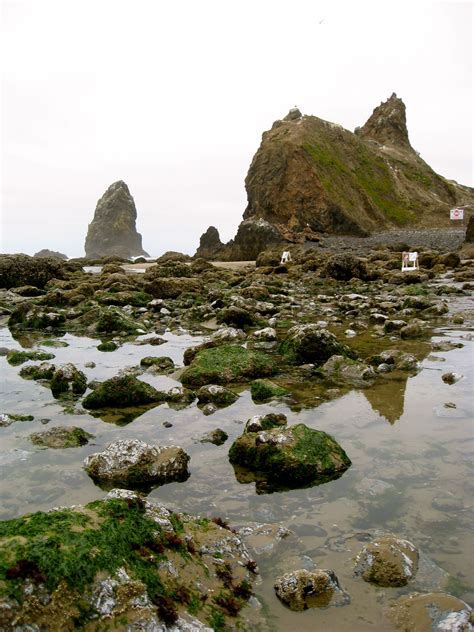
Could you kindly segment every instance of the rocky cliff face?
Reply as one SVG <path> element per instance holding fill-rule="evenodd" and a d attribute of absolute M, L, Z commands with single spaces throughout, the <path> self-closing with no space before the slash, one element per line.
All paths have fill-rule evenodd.
<path fill-rule="evenodd" d="M 113 255 L 129 258 L 135 256 L 149 256 L 142 248 L 142 238 L 136 229 L 136 223 L 137 213 L 134 201 L 125 182 L 117 181 L 111 185 L 99 200 L 96 207 L 93 220 L 89 225 L 85 243 L 86 257 L 91 258 Z"/>
<path fill-rule="evenodd" d="M 304 116 L 294 107 L 285 118 L 274 123 L 271 129 L 263 134 L 261 144 L 251 163 L 245 182 L 248 200 L 242 223 L 234 240 L 220 253 L 231 259 L 240 258 L 243 248 L 247 258 L 255 258 L 259 251 L 276 243 L 275 234 L 284 242 L 301 242 L 318 239 L 323 233 L 361 236 L 395 227 L 432 227 L 449 225 L 449 208 L 474 203 L 474 189 L 447 180 L 435 173 L 410 145 L 406 122 L 406 110 L 403 101 L 393 94 L 388 100 L 376 108 L 364 126 L 352 133 L 341 126 L 312 116 Z M 265 245 L 255 232 L 261 234 L 261 221 L 270 225 L 271 241 Z"/>

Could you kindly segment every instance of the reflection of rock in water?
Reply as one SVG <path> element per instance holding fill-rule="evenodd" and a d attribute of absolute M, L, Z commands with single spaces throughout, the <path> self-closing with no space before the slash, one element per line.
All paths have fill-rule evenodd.
<path fill-rule="evenodd" d="M 393 424 L 403 415 L 404 409 L 404 399 L 408 376 L 397 376 L 397 379 L 389 379 L 362 391 L 373 409 L 386 419 L 389 423 Z"/>

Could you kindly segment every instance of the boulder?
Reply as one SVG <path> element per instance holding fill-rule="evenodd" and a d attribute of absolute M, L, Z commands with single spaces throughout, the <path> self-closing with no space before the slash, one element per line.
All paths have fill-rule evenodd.
<path fill-rule="evenodd" d="M 34 254 L 33 257 L 36 258 L 54 258 L 62 260 L 66 260 L 68 259 L 67 255 L 57 251 L 53 251 L 48 249 L 42 249 Z"/>
<path fill-rule="evenodd" d="M 333 385 L 338 386 L 352 386 L 360 388 L 365 388 L 371 386 L 376 376 L 376 374 L 373 368 L 364 364 L 339 355 L 333 355 L 323 366 L 319 368 L 317 374 L 322 377 Z"/>
<path fill-rule="evenodd" d="M 225 443 L 228 438 L 228 434 L 220 428 L 211 431 L 205 434 L 200 440 L 201 443 L 211 443 L 219 446 Z"/>
<path fill-rule="evenodd" d="M 202 405 L 211 403 L 220 408 L 226 407 L 231 405 L 238 399 L 238 395 L 229 389 L 219 385 L 211 384 L 200 387 L 197 393 L 198 403 Z"/>
<path fill-rule="evenodd" d="M 244 432 L 246 433 L 253 432 L 259 432 L 262 430 L 268 430 L 272 428 L 282 427 L 287 425 L 287 419 L 285 415 L 280 413 L 269 413 L 265 415 L 258 415 L 254 416 L 247 421 Z"/>
<path fill-rule="evenodd" d="M 246 381 L 253 378 L 272 375 L 277 369 L 274 360 L 269 356 L 259 351 L 249 350 L 237 345 L 222 345 L 218 347 L 205 349 L 198 352 L 190 364 L 181 374 L 180 379 L 183 385 L 190 388 L 194 388 L 209 384 L 225 384 Z"/>
<path fill-rule="evenodd" d="M 54 397 L 57 398 L 66 394 L 81 395 L 87 390 L 87 379 L 84 373 L 76 368 L 73 364 L 69 363 L 58 367 L 51 378 L 51 390 Z"/>
<path fill-rule="evenodd" d="M 390 535 L 384 535 L 367 544 L 359 553 L 356 559 L 355 574 L 362 577 L 366 581 L 382 586 L 404 586 L 415 577 L 418 568 L 419 554 L 417 548 L 409 541 Z"/>
<path fill-rule="evenodd" d="M 465 243 L 474 243 L 474 215 L 471 215 L 468 222 L 467 229 L 466 227 Z"/>
<path fill-rule="evenodd" d="M 6 358 L 9 364 L 13 366 L 17 366 L 27 361 L 34 360 L 32 361 L 40 360 L 44 361 L 52 359 L 55 357 L 54 354 L 49 353 L 40 351 L 20 351 L 12 350 L 7 353 Z"/>
<path fill-rule="evenodd" d="M 50 630 L 99 629 L 196 632 L 210 632 L 212 628 L 230 629 L 242 623 L 237 616 L 250 597 L 255 576 L 249 569 L 250 555 L 240 536 L 206 518 L 171 511 L 156 501 L 152 502 L 135 492 L 116 488 L 104 498 L 82 506 L 78 505 L 27 515 L 0 523 L 0 551 L 8 550 L 8 557 L 2 556 L 2 590 L 0 594 L 0 629 Z"/>
<path fill-rule="evenodd" d="M 167 398 L 152 386 L 140 380 L 133 376 L 117 376 L 101 383 L 88 395 L 83 399 L 83 406 L 88 409 L 97 409 L 109 407 L 126 407 L 157 403 L 165 400 Z"/>
<path fill-rule="evenodd" d="M 44 362 L 39 365 L 29 365 L 22 368 L 19 373 L 20 376 L 25 379 L 42 380 L 51 380 L 56 370 L 56 366 L 48 362 Z"/>
<path fill-rule="evenodd" d="M 234 306 L 230 306 L 221 310 L 218 314 L 216 319 L 218 323 L 225 323 L 226 325 L 235 327 L 240 329 L 254 325 L 255 321 L 254 315 L 246 309 Z"/>
<path fill-rule="evenodd" d="M 43 432 L 32 433 L 29 437 L 33 444 L 44 447 L 47 447 L 55 449 L 62 449 L 82 446 L 88 444 L 90 439 L 95 437 L 91 434 L 78 427 L 68 427 L 58 426 Z"/>
<path fill-rule="evenodd" d="M 172 373 L 175 369 L 174 361 L 170 358 L 165 356 L 159 357 L 147 356 L 140 361 L 140 366 L 147 368 L 152 368 L 154 373 Z"/>
<path fill-rule="evenodd" d="M 18 330 L 25 329 L 41 330 L 44 329 L 59 329 L 63 327 L 66 321 L 65 313 L 52 311 L 30 303 L 21 303 L 14 309 L 9 318 L 8 323 L 9 328 Z"/>
<path fill-rule="evenodd" d="M 251 471 L 264 474 L 266 478 L 288 488 L 299 487 L 311 484 L 317 484 L 338 477 L 351 465 L 351 461 L 338 443 L 327 433 L 309 428 L 302 423 L 286 428 L 277 427 L 256 432 L 245 432 L 235 440 L 229 452 L 229 459 L 232 464 L 246 468 Z"/>
<path fill-rule="evenodd" d="M 350 596 L 343 591 L 336 575 L 333 570 L 317 569 L 313 571 L 301 569 L 286 574 L 277 578 L 274 585 L 275 592 L 279 599 L 292 610 L 300 611 L 315 607 L 324 608 L 332 605 L 341 606 L 350 603 Z"/>
<path fill-rule="evenodd" d="M 81 267 L 72 263 L 66 263 L 56 258 L 36 258 L 20 254 L 18 255 L 0 255 L 0 288 L 10 288 L 30 285 L 42 289 L 50 279 L 65 279 L 70 272 L 83 269 Z"/>
<path fill-rule="evenodd" d="M 189 477 L 188 464 L 190 457 L 182 448 L 175 446 L 153 446 L 136 439 L 118 440 L 108 445 L 104 451 L 89 455 L 84 461 L 84 469 L 91 478 L 103 485 L 119 485 L 129 488 L 136 488 L 161 485 L 171 481 L 184 481 Z"/>
<path fill-rule="evenodd" d="M 305 325 L 297 325 L 289 329 L 286 338 L 280 346 L 280 353 L 290 362 L 298 364 L 309 363 L 313 363 L 317 365 L 324 364 L 332 355 L 340 355 L 355 359 L 357 355 L 348 346 L 338 341 L 335 335 L 323 328 L 315 324 L 307 324 Z"/>
<path fill-rule="evenodd" d="M 287 390 L 279 386 L 270 380 L 264 379 L 260 379 L 252 382 L 251 385 L 251 394 L 253 401 L 257 403 L 266 401 L 275 397 L 280 397 L 290 394 Z"/>
<path fill-rule="evenodd" d="M 439 632 L 469 632 L 473 629 L 472 622 L 472 608 L 461 599 L 445 593 L 439 592 L 422 594 L 414 593 L 400 597 L 397 601 L 391 603 L 388 612 L 388 617 L 398 630 L 404 631 Z"/>
<path fill-rule="evenodd" d="M 367 279 L 368 274 L 367 265 L 365 261 L 356 256 L 349 253 L 340 253 L 332 256 L 328 259 L 322 273 L 325 277 L 330 277 L 336 280 L 343 281 L 347 281 L 353 278 Z"/>
<path fill-rule="evenodd" d="M 93 220 L 89 225 L 85 243 L 86 258 L 96 258 L 113 255 L 128 259 L 139 255 L 148 256 L 142 247 L 142 237 L 136 230 L 137 213 L 135 203 L 125 182 L 117 181 L 111 185 L 97 203 Z"/>

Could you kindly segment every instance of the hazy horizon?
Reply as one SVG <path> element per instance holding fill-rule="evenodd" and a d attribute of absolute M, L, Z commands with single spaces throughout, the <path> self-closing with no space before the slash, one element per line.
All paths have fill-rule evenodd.
<path fill-rule="evenodd" d="M 297 104 L 301 111 L 342 125 L 349 130 L 364 124 L 375 108 L 395 91 L 407 106 L 407 124 L 411 144 L 439 175 L 473 186 L 472 153 L 472 2 L 361 3 L 296 0 L 291 4 L 265 0 L 222 3 L 212 0 L 167 5 L 146 0 L 61 1 L 2 0 L 2 112 L 1 251 L 32 254 L 46 247 L 72 256 L 84 256 L 84 240 L 98 200 L 113 181 L 125 180 L 135 200 L 144 249 L 154 257 L 172 249 L 193 255 L 203 232 L 211 225 L 216 226 L 224 243 L 234 237 L 246 206 L 245 176 L 265 130 Z"/>

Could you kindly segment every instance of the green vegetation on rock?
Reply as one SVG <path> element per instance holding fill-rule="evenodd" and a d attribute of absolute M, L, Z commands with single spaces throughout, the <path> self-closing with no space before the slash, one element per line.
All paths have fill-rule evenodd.
<path fill-rule="evenodd" d="M 249 350 L 237 345 L 223 345 L 216 348 L 204 349 L 197 354 L 189 367 L 185 369 L 180 378 L 183 385 L 192 388 L 208 384 L 226 384 L 232 382 L 245 381 L 249 379 L 273 375 L 276 371 L 276 366 L 274 360 L 266 354 L 259 351 Z"/>
<path fill-rule="evenodd" d="M 123 377 L 115 377 L 105 381 L 98 385 L 94 391 L 84 398 L 83 402 L 83 406 L 88 409 L 94 409 L 110 407 L 123 407 L 138 406 L 144 404 L 149 404 L 166 400 L 166 395 L 158 391 L 150 385 L 143 382 L 132 376 L 125 376 Z"/>
<path fill-rule="evenodd" d="M 256 380 L 251 383 L 251 394 L 253 401 L 258 402 L 262 402 L 270 399 L 274 397 L 279 397 L 284 396 L 289 394 L 287 390 L 268 380 L 260 379 L 262 380 Z"/>
<path fill-rule="evenodd" d="M 12 351 L 7 354 L 7 360 L 11 366 L 15 366 L 19 365 L 29 360 L 38 360 L 43 361 L 52 359 L 55 357 L 54 354 L 49 353 L 40 351 Z"/>

